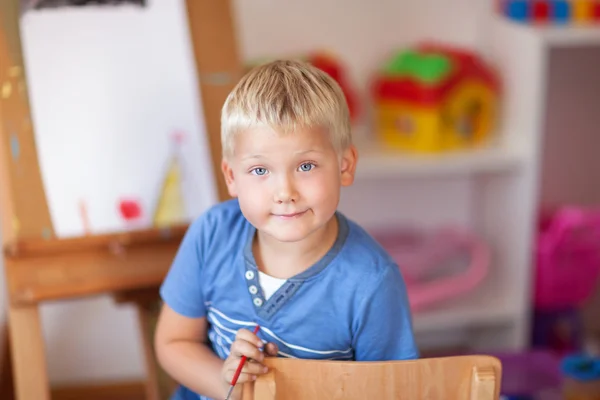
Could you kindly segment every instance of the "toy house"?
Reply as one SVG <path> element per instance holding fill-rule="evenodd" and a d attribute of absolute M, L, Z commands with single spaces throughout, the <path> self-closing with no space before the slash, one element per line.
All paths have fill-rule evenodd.
<path fill-rule="evenodd" d="M 486 142 L 494 126 L 498 107 L 499 82 L 493 70 L 474 54 L 465 50 L 432 45 L 424 45 L 415 49 L 409 49 L 396 54 L 387 61 L 375 79 L 373 89 L 376 111 L 376 119 L 379 137 L 389 147 L 421 153 L 435 153 L 453 149 L 472 147 Z"/>

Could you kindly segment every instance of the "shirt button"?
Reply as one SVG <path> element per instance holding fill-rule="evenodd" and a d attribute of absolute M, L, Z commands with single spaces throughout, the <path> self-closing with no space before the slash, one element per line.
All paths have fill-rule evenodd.
<path fill-rule="evenodd" d="M 260 307 L 261 307 L 263 303 L 262 299 L 258 298 L 254 298 L 253 303 L 254 301 L 255 306 Z"/>
<path fill-rule="evenodd" d="M 247 272 L 246 270 L 245 276 L 247 280 L 251 280 L 253 279 L 255 275 L 253 271 L 249 270 Z"/>
<path fill-rule="evenodd" d="M 256 286 L 253 285 L 249 287 L 249 292 L 254 295 L 255 294 L 257 294 L 258 290 Z"/>

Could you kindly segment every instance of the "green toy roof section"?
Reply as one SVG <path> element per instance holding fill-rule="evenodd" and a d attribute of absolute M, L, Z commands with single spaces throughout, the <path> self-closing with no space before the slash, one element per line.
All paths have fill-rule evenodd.
<path fill-rule="evenodd" d="M 409 50 L 400 53 L 390 59 L 383 68 L 383 73 L 398 78 L 405 77 L 415 79 L 424 84 L 435 85 L 440 83 L 449 76 L 453 69 L 453 61 L 448 57 L 440 53 L 423 54 L 413 50 Z"/>

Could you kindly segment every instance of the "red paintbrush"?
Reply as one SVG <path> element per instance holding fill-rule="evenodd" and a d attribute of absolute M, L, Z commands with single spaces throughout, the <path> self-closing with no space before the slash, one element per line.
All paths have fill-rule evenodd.
<path fill-rule="evenodd" d="M 231 385 L 225 400 L 229 400 L 230 396 L 234 389 L 240 374 L 247 359 L 246 355 L 242 357 L 239 364 L 237 369 L 232 379 Z M 257 325 L 252 333 L 256 334 L 259 330 L 259 326 Z"/>

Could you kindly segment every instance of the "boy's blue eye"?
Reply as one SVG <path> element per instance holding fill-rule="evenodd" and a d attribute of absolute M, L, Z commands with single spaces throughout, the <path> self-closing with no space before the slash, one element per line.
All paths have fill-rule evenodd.
<path fill-rule="evenodd" d="M 266 168 L 258 167 L 256 168 L 255 168 L 251 171 L 253 174 L 261 176 L 266 174 L 267 172 Z"/>
<path fill-rule="evenodd" d="M 310 171 L 314 168 L 314 164 L 310 163 L 304 163 L 300 166 L 300 170 L 304 172 L 306 172 Z"/>

